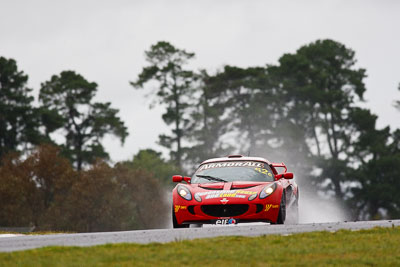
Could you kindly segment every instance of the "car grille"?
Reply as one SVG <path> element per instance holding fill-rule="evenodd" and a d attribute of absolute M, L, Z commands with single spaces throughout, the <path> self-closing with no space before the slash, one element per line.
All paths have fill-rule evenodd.
<path fill-rule="evenodd" d="M 201 210 L 206 214 L 210 216 L 217 217 L 229 217 L 238 216 L 245 213 L 248 209 L 250 207 L 246 204 L 231 204 L 229 205 L 203 205 L 201 206 Z"/>
<path fill-rule="evenodd" d="M 188 210 L 191 214 L 195 215 L 194 208 L 194 206 L 190 206 L 189 205 Z"/>
<path fill-rule="evenodd" d="M 256 213 L 258 213 L 262 211 L 263 209 L 263 205 L 261 204 L 256 204 Z"/>

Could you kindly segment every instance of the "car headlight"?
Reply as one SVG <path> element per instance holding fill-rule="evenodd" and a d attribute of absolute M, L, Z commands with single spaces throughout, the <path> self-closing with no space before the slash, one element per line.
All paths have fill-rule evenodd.
<path fill-rule="evenodd" d="M 250 201 L 254 200 L 257 196 L 259 194 L 256 193 L 251 195 L 248 197 L 249 202 Z"/>
<path fill-rule="evenodd" d="M 262 191 L 260 193 L 259 198 L 262 199 L 263 199 L 269 196 L 270 195 L 276 190 L 277 186 L 274 182 L 273 184 L 268 185 L 262 189 Z"/>
<path fill-rule="evenodd" d="M 184 186 L 178 186 L 177 189 L 178 194 L 183 198 L 188 201 L 192 200 L 192 196 L 189 189 Z"/>
<path fill-rule="evenodd" d="M 202 200 L 201 196 L 197 193 L 195 194 L 194 195 L 194 199 L 199 202 L 203 201 Z"/>

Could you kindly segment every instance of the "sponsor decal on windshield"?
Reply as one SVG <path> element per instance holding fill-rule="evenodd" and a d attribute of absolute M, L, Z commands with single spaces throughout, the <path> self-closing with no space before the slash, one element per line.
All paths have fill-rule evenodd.
<path fill-rule="evenodd" d="M 239 198 L 245 198 L 246 196 L 255 194 L 258 193 L 254 191 L 240 190 L 221 190 L 223 191 L 213 192 L 215 191 L 203 192 L 196 193 L 196 195 L 201 196 L 205 196 L 205 199 L 224 198 L 228 197 Z"/>
<path fill-rule="evenodd" d="M 253 162 L 247 161 L 249 162 L 243 161 L 241 162 L 225 162 L 215 163 L 203 164 L 197 171 L 197 172 L 208 169 L 214 168 L 233 167 L 256 167 L 263 168 L 264 166 L 264 164 L 260 162 Z"/>

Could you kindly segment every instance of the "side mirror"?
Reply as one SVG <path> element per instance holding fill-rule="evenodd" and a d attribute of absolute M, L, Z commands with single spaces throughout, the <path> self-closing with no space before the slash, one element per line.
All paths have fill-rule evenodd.
<path fill-rule="evenodd" d="M 180 182 L 184 181 L 189 184 L 191 183 L 191 177 L 183 177 L 179 175 L 175 175 L 172 177 L 172 181 L 175 182 L 179 183 Z"/>
<path fill-rule="evenodd" d="M 177 183 L 182 182 L 183 178 L 183 177 L 179 175 L 175 175 L 172 177 L 172 181 Z"/>
<path fill-rule="evenodd" d="M 287 179 L 293 179 L 294 175 L 293 173 L 289 172 L 287 173 L 279 174 L 275 175 L 275 178 L 278 179 L 284 178 Z"/>

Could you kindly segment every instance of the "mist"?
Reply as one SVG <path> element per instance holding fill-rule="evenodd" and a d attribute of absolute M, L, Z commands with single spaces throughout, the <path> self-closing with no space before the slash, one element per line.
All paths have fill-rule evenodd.
<path fill-rule="evenodd" d="M 167 216 L 165 216 L 162 218 L 163 222 L 162 225 L 167 229 L 173 228 L 172 221 L 172 211 L 173 207 L 172 198 L 172 189 L 168 188 L 167 190 L 167 187 L 164 191 L 166 207 L 170 209 L 168 210 L 171 212 L 166 212 Z"/>
<path fill-rule="evenodd" d="M 332 199 L 325 199 L 319 196 L 312 192 L 307 192 L 304 190 L 299 199 L 299 223 L 312 223 L 335 222 L 341 222 L 349 220 L 346 209 L 339 204 L 336 200 Z"/>
<path fill-rule="evenodd" d="M 314 177 L 313 175 L 313 171 L 317 165 L 312 159 L 305 160 L 300 154 L 296 153 L 296 148 L 301 145 L 294 143 L 291 148 L 278 147 L 270 151 L 260 150 L 254 152 L 258 154 L 252 154 L 252 156 L 260 156 L 265 158 L 271 162 L 284 163 L 287 167 L 289 172 L 294 172 L 294 181 L 298 184 L 299 196 L 299 223 L 312 223 L 335 222 L 351 220 L 348 209 L 330 194 L 318 189 L 318 188 L 313 182 Z M 299 135 L 295 140 L 302 140 Z M 268 140 L 264 140 L 263 143 L 268 143 Z M 280 173 L 282 169 L 276 170 Z"/>

